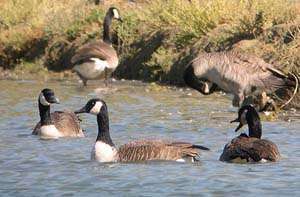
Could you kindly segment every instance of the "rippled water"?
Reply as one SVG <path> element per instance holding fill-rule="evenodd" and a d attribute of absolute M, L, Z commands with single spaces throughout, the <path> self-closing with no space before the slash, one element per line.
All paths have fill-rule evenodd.
<path fill-rule="evenodd" d="M 245 195 L 250 196 L 267 195 L 271 196 L 294 195 L 300 195 L 300 133 L 299 129 L 300 121 L 293 117 L 291 122 L 280 121 L 272 122 L 263 122 L 263 137 L 271 140 L 277 144 L 282 155 L 282 160 L 276 163 L 256 164 L 230 164 L 217 161 L 225 144 L 236 135 L 233 130 L 237 126 L 228 122 L 236 117 L 236 108 L 231 107 L 230 97 L 217 94 L 209 96 L 203 96 L 193 91 L 153 86 L 130 82 L 114 82 L 113 91 L 103 91 L 103 88 L 97 89 L 97 81 L 85 89 L 80 88 L 76 82 L 52 82 L 45 84 L 34 81 L 0 81 L 0 136 L 0 188 L 1 196 L 85 196 L 102 196 L 106 195 L 121 196 L 176 196 L 189 195 L 202 196 Z M 51 110 L 76 109 L 84 105 L 88 99 L 97 96 L 102 98 L 107 102 L 110 115 L 111 134 L 116 146 L 135 139 L 144 138 L 167 138 L 189 141 L 211 147 L 211 152 L 203 152 L 200 163 L 195 164 L 170 162 L 159 162 L 108 164 L 100 164 L 90 160 L 90 151 L 97 134 L 96 118 L 90 114 L 81 116 L 83 120 L 82 127 L 86 129 L 87 137 L 82 139 L 63 139 L 46 141 L 30 134 L 33 126 L 39 119 L 37 105 L 37 96 L 40 90 L 46 86 L 54 89 L 61 102 L 60 106 L 56 104 Z"/>

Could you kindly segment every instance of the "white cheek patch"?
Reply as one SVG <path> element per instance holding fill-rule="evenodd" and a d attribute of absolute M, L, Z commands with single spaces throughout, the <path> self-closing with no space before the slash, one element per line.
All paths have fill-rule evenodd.
<path fill-rule="evenodd" d="M 102 106 L 103 106 L 102 102 L 98 101 L 97 101 L 93 108 L 90 110 L 90 113 L 95 115 L 99 114 Z"/>
<path fill-rule="evenodd" d="M 204 89 L 204 93 L 209 93 L 209 88 L 208 83 L 204 83 L 204 87 L 205 85 Z"/>
<path fill-rule="evenodd" d="M 119 19 L 120 17 L 118 11 L 115 9 L 113 9 L 114 18 Z"/>
<path fill-rule="evenodd" d="M 40 103 L 45 106 L 49 106 L 50 104 L 46 99 L 43 94 L 44 93 L 40 93 L 39 98 Z"/>

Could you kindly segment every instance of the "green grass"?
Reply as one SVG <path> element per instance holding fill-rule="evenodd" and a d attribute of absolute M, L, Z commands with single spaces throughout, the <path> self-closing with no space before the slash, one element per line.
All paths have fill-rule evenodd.
<path fill-rule="evenodd" d="M 145 46 L 143 45 L 151 35 L 158 31 L 165 32 L 167 36 L 160 47 L 152 54 L 150 59 L 145 62 L 141 62 L 140 70 L 134 75 L 141 79 L 158 80 L 171 80 L 179 81 L 181 69 L 184 65 L 184 58 L 190 54 L 189 49 L 194 48 L 198 51 L 217 51 L 227 49 L 240 40 L 247 39 L 255 39 L 259 41 L 261 48 L 252 48 L 248 51 L 285 66 L 285 68 L 299 71 L 299 17 L 300 6 L 292 1 L 276 0 L 194 0 L 190 2 L 186 0 L 162 0 L 141 1 L 135 5 L 127 3 L 127 1 L 115 0 L 106 5 L 96 6 L 85 0 L 65 0 L 61 1 L 43 0 L 13 0 L 9 1 L 0 1 L 0 64 L 4 62 L 10 65 L 0 65 L 6 68 L 12 68 L 22 61 L 22 56 L 32 43 L 45 38 L 48 43 L 45 51 L 58 40 L 65 40 L 77 47 L 84 43 L 101 35 L 102 22 L 106 9 L 112 5 L 119 8 L 124 19 L 124 24 L 113 23 L 113 32 L 118 32 L 118 38 L 120 42 L 119 50 L 122 61 L 132 58 Z M 272 32 L 272 28 L 278 25 L 285 25 L 295 23 L 296 29 L 284 28 L 282 34 L 277 38 L 264 34 Z M 283 41 L 288 31 L 292 37 L 288 43 Z M 119 77 L 126 77 L 126 68 L 119 72 Z M 167 77 L 171 73 L 176 76 Z M 273 57 L 267 57 L 269 52 Z M 176 68 L 179 72 L 173 72 Z"/>

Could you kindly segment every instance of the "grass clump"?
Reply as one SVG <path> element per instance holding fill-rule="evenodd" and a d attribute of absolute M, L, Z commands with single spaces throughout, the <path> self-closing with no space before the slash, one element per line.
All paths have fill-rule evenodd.
<path fill-rule="evenodd" d="M 39 42 L 42 40 L 47 41 L 57 36 L 65 35 L 66 32 L 73 36 L 78 28 L 75 27 L 75 22 L 85 18 L 92 8 L 91 5 L 86 4 L 86 2 L 82 0 L 66 0 L 62 1 L 40 0 L 14 0 L 10 1 L 1 1 L 0 4 L 1 9 L 0 14 L 0 66 L 6 68 L 12 68 L 25 56 L 26 50 L 32 46 L 36 47 L 34 42 Z M 40 46 L 40 50 L 44 50 L 45 45 Z M 73 30 L 68 31 L 70 25 Z"/>
<path fill-rule="evenodd" d="M 92 39 L 99 39 L 102 35 L 101 31 L 103 18 L 108 7 L 113 6 L 118 7 L 124 20 L 123 24 L 113 23 L 112 36 L 115 45 L 121 58 L 121 65 L 116 73 L 119 78 L 138 79 L 153 81 L 167 81 L 173 83 L 182 83 L 181 75 L 185 65 L 200 51 L 218 51 L 232 49 L 241 41 L 254 39 L 257 44 L 249 48 L 242 47 L 239 49 L 255 53 L 268 61 L 280 64 L 287 68 L 299 71 L 299 16 L 300 6 L 295 1 L 277 0 L 190 0 L 163 0 L 140 1 L 131 4 L 127 1 L 113 0 L 101 5 L 94 5 L 93 1 L 79 0 L 65 0 L 61 1 L 43 0 L 13 0 L 11 1 L 0 1 L 0 66 L 6 68 L 12 68 L 24 61 L 28 62 L 42 59 L 48 68 L 58 71 L 69 67 L 70 59 L 76 48 Z M 25 52 L 32 48 L 41 52 L 31 56 Z"/>

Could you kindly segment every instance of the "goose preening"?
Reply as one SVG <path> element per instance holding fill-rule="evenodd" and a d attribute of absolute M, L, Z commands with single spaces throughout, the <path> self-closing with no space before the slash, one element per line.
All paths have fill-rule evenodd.
<path fill-rule="evenodd" d="M 97 137 L 92 153 L 92 158 L 100 162 L 131 162 L 151 160 L 163 160 L 186 161 L 197 161 L 199 154 L 199 150 L 210 150 L 207 148 L 199 145 L 195 145 L 190 143 L 185 142 L 181 142 L 160 140 L 143 140 L 131 142 L 127 144 L 121 146 L 117 149 L 112 140 L 110 136 L 109 125 L 109 120 L 107 106 L 103 100 L 99 99 L 90 99 L 87 103 L 83 108 L 74 113 L 88 113 L 93 114 L 97 116 L 98 128 L 98 133 Z"/>
<path fill-rule="evenodd" d="M 259 116 L 255 108 L 250 105 L 246 105 L 241 108 L 238 113 L 238 118 L 231 122 L 239 122 L 239 124 L 235 131 L 237 132 L 240 128 L 242 128 L 244 124 L 248 124 L 249 131 L 249 135 L 243 133 L 239 136 L 235 138 L 229 143 L 225 146 L 222 154 L 219 159 L 220 161 L 237 162 L 248 162 L 271 161 L 277 161 L 280 159 L 280 155 L 279 151 L 277 147 L 274 143 L 270 141 L 265 139 L 261 139 L 262 133 L 262 127 Z"/>
<path fill-rule="evenodd" d="M 118 58 L 117 54 L 115 50 L 112 46 L 112 43 L 110 35 L 110 27 L 113 19 L 117 20 L 122 21 L 119 12 L 117 8 L 112 7 L 108 9 L 108 10 L 104 19 L 103 28 L 103 41 L 95 41 L 88 43 L 84 45 L 78 49 L 73 57 L 72 56 L 71 62 L 74 66 L 73 69 L 78 75 L 83 82 L 84 86 L 88 85 L 87 84 L 87 80 L 97 79 L 104 74 L 105 76 L 105 83 L 107 80 L 108 71 L 114 71 L 118 65 Z"/>
<path fill-rule="evenodd" d="M 273 91 L 279 88 L 286 87 L 295 86 L 295 82 L 289 78 L 283 73 L 275 68 L 270 64 L 266 63 L 263 59 L 253 56 L 240 53 L 233 51 L 224 52 L 202 53 L 194 59 L 184 72 L 184 80 L 187 85 L 197 90 L 203 94 L 210 94 L 218 87 L 225 91 L 234 95 L 233 101 L 232 102 L 233 106 L 240 106 L 245 97 L 249 95 L 257 89 L 265 91 Z"/>
<path fill-rule="evenodd" d="M 58 99 L 54 94 L 53 90 L 49 89 L 43 89 L 39 95 L 38 101 L 40 118 L 40 122 L 37 123 L 32 133 L 34 135 L 39 135 L 43 138 L 46 139 L 64 137 L 84 137 L 84 133 L 80 127 L 80 123 L 75 113 L 71 112 L 63 111 L 57 111 L 50 113 L 50 104 L 60 103 Z"/>

